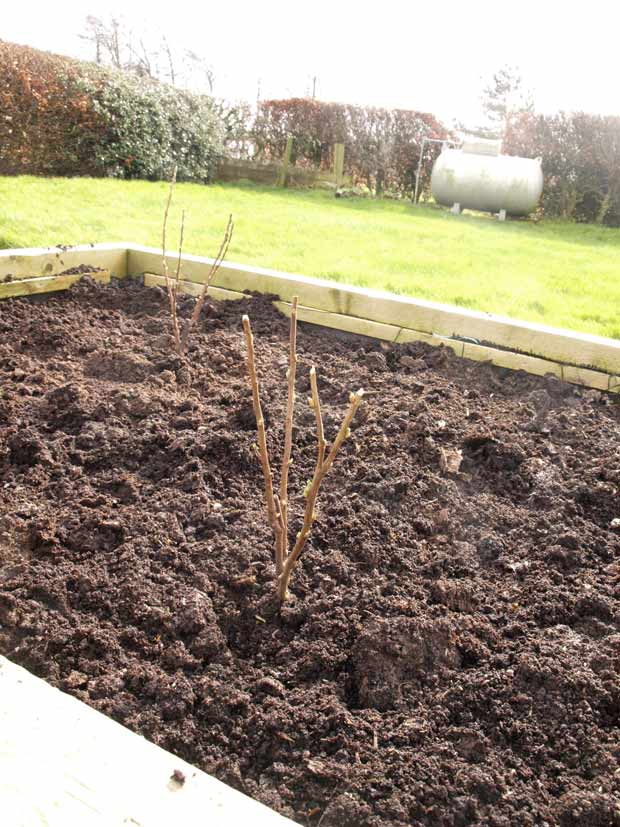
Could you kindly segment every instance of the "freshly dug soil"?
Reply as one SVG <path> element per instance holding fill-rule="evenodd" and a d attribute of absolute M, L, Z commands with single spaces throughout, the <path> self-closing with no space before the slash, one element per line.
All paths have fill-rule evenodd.
<path fill-rule="evenodd" d="M 274 603 L 273 541 L 266 519 L 240 319 L 246 311 L 252 318 L 271 453 L 279 459 L 286 392 L 288 324 L 264 297 L 206 306 L 185 362 L 173 355 L 165 293 L 127 281 L 105 287 L 85 280 L 65 294 L 42 302 L 15 300 L 0 302 L 0 651 L 19 664 L 208 772 L 308 827 L 403 827 L 407 825 L 620 825 L 620 419 L 615 397 L 459 359 L 448 350 L 417 344 L 395 347 L 300 325 L 298 395 L 291 475 L 292 539 L 301 525 L 304 486 L 313 473 L 316 447 L 313 411 L 307 406 L 309 366 L 317 364 L 327 438 L 333 439 L 352 390 L 364 386 L 368 395 L 319 498 L 318 519 L 281 613 Z"/>

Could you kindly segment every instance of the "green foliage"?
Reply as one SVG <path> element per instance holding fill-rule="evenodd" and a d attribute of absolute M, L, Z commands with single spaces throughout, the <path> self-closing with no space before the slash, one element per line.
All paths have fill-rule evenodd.
<path fill-rule="evenodd" d="M 223 153 L 225 126 L 215 103 L 207 96 L 193 94 L 147 78 L 55 56 L 24 47 L 0 43 L 0 101 L 6 122 L 11 124 L 10 138 L 0 151 L 0 173 L 30 172 L 40 174 L 87 175 L 157 179 L 168 177 L 173 166 L 178 165 L 178 180 L 209 181 L 214 173 L 218 159 Z"/>
<path fill-rule="evenodd" d="M 501 138 L 508 126 L 510 120 L 521 113 L 533 111 L 533 103 L 530 92 L 524 90 L 521 76 L 517 68 L 506 65 L 493 74 L 482 93 L 482 108 L 488 122 L 486 128 L 482 126 L 478 133 L 481 137 L 494 138 Z"/>
<path fill-rule="evenodd" d="M 544 213 L 549 216 L 602 224 L 616 227 L 620 226 L 620 117 L 591 115 L 584 113 L 561 113 L 552 116 L 538 115 L 527 112 L 510 121 L 504 143 L 504 152 L 531 157 L 542 157 L 545 184 L 542 201 Z"/>

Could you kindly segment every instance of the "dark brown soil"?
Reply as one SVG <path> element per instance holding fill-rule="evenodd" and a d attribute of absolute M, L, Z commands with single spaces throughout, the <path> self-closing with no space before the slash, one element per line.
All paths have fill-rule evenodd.
<path fill-rule="evenodd" d="M 94 272 L 100 272 L 103 268 L 95 266 L 89 265 L 81 264 L 67 269 L 58 274 L 59 275 L 87 274 Z"/>
<path fill-rule="evenodd" d="M 207 307 L 186 363 L 173 356 L 164 293 L 129 282 L 104 286 L 85 282 L 42 304 L 18 299 L 0 303 L 0 651 L 52 683 L 203 769 L 309 827 L 403 827 L 407 825 L 620 825 L 620 419 L 615 397 L 460 360 L 449 351 L 417 344 L 393 348 L 302 325 L 292 489 L 298 531 L 305 485 L 315 462 L 315 421 L 307 404 L 308 368 L 317 364 L 328 438 L 333 438 L 351 390 L 364 386 L 369 395 L 319 500 L 319 518 L 281 615 L 275 611 L 271 535 L 266 523 L 239 317 L 248 311 L 253 321 L 271 447 L 279 446 L 284 405 L 288 324 L 264 298 Z"/>

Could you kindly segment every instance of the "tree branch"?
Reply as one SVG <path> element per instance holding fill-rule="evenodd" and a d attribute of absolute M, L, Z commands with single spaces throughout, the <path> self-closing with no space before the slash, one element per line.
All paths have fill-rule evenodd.
<path fill-rule="evenodd" d="M 177 166 L 175 165 L 171 176 L 168 196 L 165 208 L 162 231 L 162 257 L 164 274 L 168 296 L 176 350 L 179 354 L 181 345 L 178 322 L 176 302 L 183 238 L 183 234 L 184 226 L 181 227 L 181 240 L 179 254 L 179 262 L 177 268 L 176 282 L 173 286 L 168 267 L 166 248 L 168 216 L 170 207 L 172 200 L 174 188 L 176 182 Z"/>

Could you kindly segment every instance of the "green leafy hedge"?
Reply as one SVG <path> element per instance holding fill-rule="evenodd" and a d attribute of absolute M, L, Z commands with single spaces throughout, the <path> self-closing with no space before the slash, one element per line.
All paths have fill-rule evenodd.
<path fill-rule="evenodd" d="M 413 191 L 423 137 L 444 139 L 451 137 L 445 127 L 431 114 L 405 110 L 391 110 L 294 98 L 282 100 L 261 101 L 252 134 L 258 157 L 278 160 L 282 157 L 288 134 L 294 137 L 293 161 L 329 169 L 333 163 L 333 147 L 336 142 L 345 142 L 345 168 L 355 181 L 362 182 L 379 194 L 385 191 L 403 193 Z M 431 159 L 436 153 L 431 146 L 422 170 L 421 183 L 423 189 L 427 189 L 430 179 Z"/>
<path fill-rule="evenodd" d="M 208 96 L 194 94 L 153 80 L 42 52 L 26 47 L 0 42 L 0 174 L 92 175 L 155 179 L 168 177 L 173 166 L 178 165 L 178 179 L 209 181 L 222 154 L 225 128 L 218 105 Z"/>
<path fill-rule="evenodd" d="M 541 156 L 545 181 L 542 204 L 545 215 L 618 227 L 620 223 L 620 117 L 561 112 L 555 115 L 544 115 L 525 112 L 510 120 L 504 142 L 504 152 L 529 157 Z"/>

